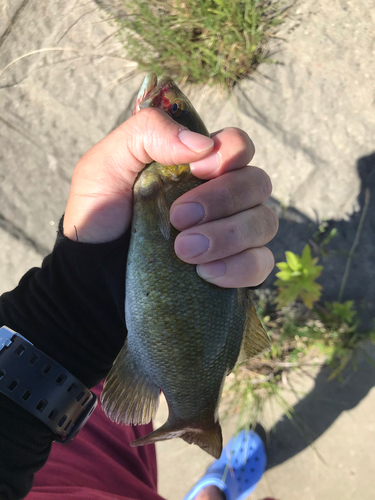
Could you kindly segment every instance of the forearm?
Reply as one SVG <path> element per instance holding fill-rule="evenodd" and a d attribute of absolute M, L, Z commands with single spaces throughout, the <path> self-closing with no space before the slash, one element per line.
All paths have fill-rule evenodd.
<path fill-rule="evenodd" d="M 95 386 L 108 372 L 117 353 L 121 348 L 125 338 L 124 301 L 126 257 L 129 239 L 127 233 L 112 243 L 94 245 L 77 243 L 64 238 L 60 230 L 56 245 L 52 253 L 45 258 L 41 268 L 33 268 L 23 277 L 16 289 L 0 296 L 0 326 L 5 325 L 20 333 L 38 348 L 63 366 L 89 388 Z M 49 454 L 53 433 L 41 422 L 0 393 L 0 499 L 18 499 L 26 495 L 31 487 L 33 474 L 43 466 Z"/>

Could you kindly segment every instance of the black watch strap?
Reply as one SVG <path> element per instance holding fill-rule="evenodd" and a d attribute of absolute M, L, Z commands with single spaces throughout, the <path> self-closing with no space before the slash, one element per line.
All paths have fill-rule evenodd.
<path fill-rule="evenodd" d="M 86 422 L 94 410 L 97 404 L 97 397 L 70 373 L 55 361 L 38 349 L 21 335 L 4 326 L 0 330 L 0 392 L 15 402 L 47 425 L 56 435 L 55 441 L 65 444 L 73 439 Z"/>

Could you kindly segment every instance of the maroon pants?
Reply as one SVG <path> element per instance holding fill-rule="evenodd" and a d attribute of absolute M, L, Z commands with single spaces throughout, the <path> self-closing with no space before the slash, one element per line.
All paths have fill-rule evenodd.
<path fill-rule="evenodd" d="M 99 403 L 93 414 L 78 435 L 69 445 L 65 446 L 53 442 L 51 454 L 46 464 L 35 476 L 34 485 L 28 496 L 27 500 L 148 500 L 164 500 L 157 493 L 157 479 L 156 456 L 154 444 L 141 447 L 131 447 L 130 443 L 138 438 L 149 434 L 152 430 L 152 424 L 137 426 L 124 426 L 115 424 L 106 417 Z M 92 390 L 99 397 L 102 387 L 101 383 Z"/>

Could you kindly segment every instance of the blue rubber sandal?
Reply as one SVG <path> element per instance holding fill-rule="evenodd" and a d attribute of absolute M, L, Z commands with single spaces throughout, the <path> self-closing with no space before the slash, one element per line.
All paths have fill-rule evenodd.
<path fill-rule="evenodd" d="M 266 455 L 263 443 L 259 436 L 251 431 L 242 431 L 231 439 L 224 448 L 220 458 L 212 463 L 204 475 L 189 492 L 183 500 L 193 500 L 202 489 L 210 485 L 215 485 L 223 491 L 227 500 L 245 500 L 248 495 L 252 492 L 263 475 L 266 465 Z"/>

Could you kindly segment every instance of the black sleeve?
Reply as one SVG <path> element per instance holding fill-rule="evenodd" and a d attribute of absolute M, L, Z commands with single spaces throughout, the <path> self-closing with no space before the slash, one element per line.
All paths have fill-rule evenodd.
<path fill-rule="evenodd" d="M 52 253 L 44 259 L 41 268 L 33 268 L 25 274 L 16 288 L 0 296 L 0 326 L 5 325 L 20 333 L 42 351 L 62 365 L 90 389 L 105 377 L 124 342 L 126 333 L 124 310 L 125 288 L 125 267 L 130 235 L 129 231 L 113 242 L 101 244 L 91 244 L 74 242 L 63 236 L 61 220 L 55 246 Z M 0 393 L 0 499 L 11 500 L 24 498 L 32 486 L 33 474 L 43 466 L 49 455 L 52 439 L 52 433 L 47 426 Z"/>

